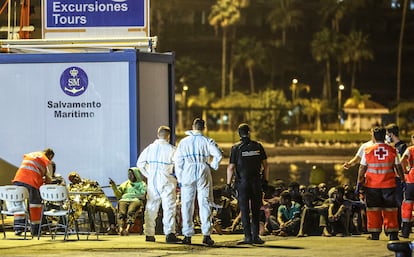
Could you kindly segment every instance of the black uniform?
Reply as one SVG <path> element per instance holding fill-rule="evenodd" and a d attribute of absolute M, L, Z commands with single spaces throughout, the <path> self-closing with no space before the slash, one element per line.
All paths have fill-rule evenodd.
<path fill-rule="evenodd" d="M 259 236 L 259 226 L 260 210 L 262 203 L 262 190 L 261 169 L 263 160 L 267 159 L 267 157 L 263 147 L 260 143 L 251 140 L 247 137 L 243 137 L 242 141 L 232 147 L 230 157 L 230 163 L 236 164 L 235 181 L 235 185 L 238 195 L 238 203 L 242 216 L 242 221 L 245 237 L 247 239 L 253 239 L 253 240 Z M 252 218 L 250 222 L 250 210 Z"/>
<path fill-rule="evenodd" d="M 398 205 L 398 221 L 400 228 L 403 224 L 402 223 L 402 212 L 401 208 L 404 198 L 406 199 L 404 200 L 414 200 L 414 199 L 410 199 L 410 197 L 408 197 L 413 190 L 409 189 L 405 191 L 402 184 L 400 176 L 396 176 L 396 188 L 395 190 L 396 198 Z M 396 143 L 395 143 L 394 147 L 397 149 L 398 157 L 401 158 L 407 148 L 407 144 L 403 141 L 401 140 Z"/>

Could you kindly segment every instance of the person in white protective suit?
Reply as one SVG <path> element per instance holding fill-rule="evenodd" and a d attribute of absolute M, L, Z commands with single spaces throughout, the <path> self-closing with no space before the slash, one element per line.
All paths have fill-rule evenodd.
<path fill-rule="evenodd" d="M 144 232 L 146 236 L 146 241 L 151 242 L 155 242 L 155 234 L 156 220 L 161 202 L 162 203 L 163 215 L 162 221 L 164 234 L 166 234 L 166 243 L 176 243 L 182 241 L 176 235 L 176 191 L 177 181 L 173 173 L 173 164 L 172 159 L 175 151 L 175 147 L 169 143 L 170 135 L 170 128 L 166 126 L 161 126 L 158 130 L 158 139 L 144 149 L 138 158 L 136 166 L 140 169 L 142 174 L 147 178 L 147 200 L 144 217 Z"/>
<path fill-rule="evenodd" d="M 194 201 L 197 192 L 197 196 L 201 225 L 201 231 L 203 235 L 203 244 L 210 246 L 215 245 L 210 236 L 212 225 L 212 214 L 211 205 L 213 204 L 212 189 L 212 183 L 211 168 L 215 170 L 219 169 L 219 164 L 222 158 L 222 153 L 214 140 L 203 135 L 202 132 L 205 127 L 205 123 L 203 119 L 196 118 L 193 123 L 192 130 L 186 132 L 187 137 L 183 138 L 179 143 L 174 158 L 175 170 L 178 182 L 181 187 L 181 203 L 182 225 L 182 232 L 184 236 L 183 244 L 191 244 L 191 236 L 194 235 L 194 224 L 193 220 L 194 210 Z"/>

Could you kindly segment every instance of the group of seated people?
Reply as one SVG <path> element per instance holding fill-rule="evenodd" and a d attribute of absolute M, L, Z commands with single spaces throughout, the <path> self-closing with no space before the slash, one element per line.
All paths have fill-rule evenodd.
<path fill-rule="evenodd" d="M 97 181 L 82 178 L 77 172 L 71 172 L 68 176 L 69 183 L 67 186 L 69 192 L 73 192 L 70 195 L 71 208 L 75 211 L 74 220 L 79 218 L 85 210 L 88 214 L 88 222 L 90 226 L 90 231 L 94 231 L 97 229 L 95 217 L 96 213 L 103 213 L 107 215 L 108 225 L 106 233 L 110 235 L 115 235 L 119 233 L 124 236 L 128 234 L 139 212 L 143 208 L 146 191 L 146 184 L 142 179 L 141 174 L 138 168 L 134 167 L 128 169 L 128 179 L 118 186 L 112 179 L 108 179 L 117 201 L 116 211 L 114 206 L 106 195 Z M 52 183 L 64 185 L 66 184 L 65 180 L 59 176 L 55 176 Z M 81 193 L 86 191 L 86 195 Z"/>
<path fill-rule="evenodd" d="M 287 187 L 283 181 L 279 181 L 274 186 L 268 186 L 263 195 L 261 213 L 260 232 L 261 236 L 270 234 L 281 236 L 296 236 L 300 237 L 321 235 L 326 236 L 348 236 L 352 234 L 360 234 L 366 231 L 365 205 L 349 186 L 337 186 L 327 190 L 325 182 L 318 185 L 304 186 L 292 181 Z M 117 205 L 116 209 L 96 181 L 81 178 L 77 172 L 71 172 L 68 177 L 70 183 L 67 185 L 69 192 L 97 192 L 92 194 L 71 194 L 72 207 L 75 211 L 75 218 L 79 218 L 83 211 L 87 211 L 91 231 L 96 228 L 92 216 L 99 212 L 107 214 L 109 225 L 106 232 L 112 235 L 119 234 L 124 236 L 128 234 L 137 217 L 138 211 L 144 208 L 146 185 L 142 178 L 138 168 L 133 167 L 128 170 L 128 180 L 118 185 L 110 178 L 109 183 L 117 200 Z M 235 197 L 226 193 L 223 186 L 215 186 L 213 194 L 215 203 L 213 207 L 214 233 L 235 233 L 242 228 L 240 211 Z M 57 177 L 54 183 L 65 184 L 63 179 Z M 179 234 L 181 222 L 177 216 L 177 231 Z M 193 220 L 197 223 L 197 212 Z M 180 207 L 178 202 L 176 207 Z"/>
<path fill-rule="evenodd" d="M 265 235 L 271 234 L 279 236 L 296 236 L 300 237 L 321 235 L 324 236 L 348 236 L 354 234 L 360 234 L 366 231 L 366 227 L 365 204 L 355 194 L 353 189 L 348 186 L 337 186 L 327 190 L 325 182 L 318 185 L 302 186 L 295 182 L 291 182 L 287 187 L 283 181 L 279 181 L 276 186 L 269 186 L 264 194 L 261 211 L 260 234 Z M 221 205 L 215 213 L 215 229 L 216 233 L 233 232 L 241 228 L 240 224 L 240 215 L 237 205 L 237 201 L 234 197 L 224 194 L 221 186 L 214 189 L 215 202 Z"/>

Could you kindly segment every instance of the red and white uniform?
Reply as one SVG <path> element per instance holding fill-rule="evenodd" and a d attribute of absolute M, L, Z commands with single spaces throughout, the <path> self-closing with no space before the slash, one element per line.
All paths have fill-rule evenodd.
<path fill-rule="evenodd" d="M 395 198 L 396 183 L 395 178 L 394 165 L 399 165 L 400 163 L 396 149 L 394 147 L 384 143 L 378 143 L 366 148 L 363 156 L 361 160 L 361 164 L 367 167 L 365 175 L 365 189 L 367 208 L 367 226 L 368 232 L 381 232 L 383 225 L 385 232 L 398 232 L 399 228 L 398 219 L 398 205 Z"/>
<path fill-rule="evenodd" d="M 409 170 L 408 174 L 405 174 L 405 180 L 407 184 L 407 187 L 405 192 L 404 193 L 404 197 L 401 208 L 402 221 L 405 222 L 412 222 L 413 218 L 412 212 L 414 208 L 414 146 L 411 146 L 406 149 L 402 156 L 402 159 L 407 158 L 409 166 Z"/>

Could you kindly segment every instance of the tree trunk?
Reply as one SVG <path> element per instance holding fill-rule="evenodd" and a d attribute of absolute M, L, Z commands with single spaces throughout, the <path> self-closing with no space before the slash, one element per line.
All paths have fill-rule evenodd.
<path fill-rule="evenodd" d="M 254 94 L 255 92 L 255 88 L 254 79 L 253 70 L 251 66 L 250 68 L 249 66 L 248 71 L 250 82 L 250 88 L 251 94 Z"/>
<path fill-rule="evenodd" d="M 232 62 L 232 58 L 234 54 L 234 48 L 233 46 L 236 39 L 236 28 L 233 28 L 232 31 L 231 41 L 230 44 L 231 48 L 230 49 L 230 53 L 229 76 L 229 94 L 231 94 L 234 90 L 234 70 L 235 66 L 233 60 Z"/>
<path fill-rule="evenodd" d="M 316 132 L 320 132 L 321 130 L 321 120 L 320 113 L 317 113 L 316 118 Z"/>
<path fill-rule="evenodd" d="M 355 87 L 355 82 L 356 72 L 356 68 L 357 64 L 354 62 L 353 62 L 352 66 L 352 70 L 351 85 L 351 93 Z"/>
<path fill-rule="evenodd" d="M 222 60 L 221 79 L 221 98 L 224 98 L 226 93 L 226 62 L 227 48 L 226 50 L 227 42 L 227 28 L 225 27 L 223 27 L 222 46 Z"/>
<path fill-rule="evenodd" d="M 406 14 L 407 12 L 408 0 L 404 0 L 403 10 L 401 24 L 400 36 L 399 41 L 398 52 L 397 73 L 397 91 L 396 100 L 397 104 L 396 115 L 396 122 L 398 126 L 399 124 L 400 106 L 399 104 L 400 100 L 401 80 L 401 72 L 402 54 L 403 42 L 405 26 Z"/>
<path fill-rule="evenodd" d="M 332 96 L 331 83 L 330 66 L 330 62 L 328 59 L 325 64 L 326 66 L 326 72 L 325 76 L 326 78 L 324 91 L 325 95 L 324 98 L 329 101 L 331 101 Z"/>

